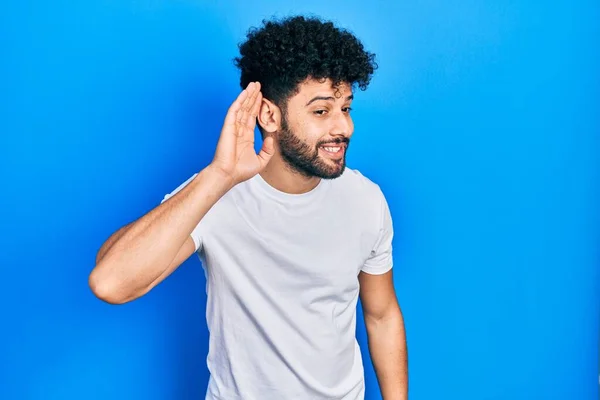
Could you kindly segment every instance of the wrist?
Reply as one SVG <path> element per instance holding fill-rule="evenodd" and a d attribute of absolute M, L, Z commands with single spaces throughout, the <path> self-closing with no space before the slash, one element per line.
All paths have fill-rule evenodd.
<path fill-rule="evenodd" d="M 202 170 L 200 174 L 205 175 L 210 182 L 212 186 L 222 190 L 224 194 L 226 192 L 235 186 L 235 183 L 233 177 L 225 171 L 219 167 L 213 164 L 210 164 Z"/>

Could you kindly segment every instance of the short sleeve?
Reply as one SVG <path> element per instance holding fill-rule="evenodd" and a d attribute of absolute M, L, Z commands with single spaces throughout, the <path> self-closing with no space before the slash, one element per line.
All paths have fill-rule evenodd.
<path fill-rule="evenodd" d="M 378 238 L 373 249 L 369 257 L 361 270 L 367 273 L 377 275 L 386 273 L 392 268 L 393 264 L 392 253 L 393 225 L 390 210 L 386 200 L 382 192 L 381 196 L 380 213 L 380 226 Z"/>
<path fill-rule="evenodd" d="M 194 229 L 191 233 L 191 237 L 195 245 L 195 249 L 196 253 L 200 248 L 202 243 L 200 232 L 200 222 Z M 166 201 L 173 196 L 191 182 L 198 174 L 196 173 L 184 182 L 171 192 L 165 195 L 161 203 L 161 204 Z"/>

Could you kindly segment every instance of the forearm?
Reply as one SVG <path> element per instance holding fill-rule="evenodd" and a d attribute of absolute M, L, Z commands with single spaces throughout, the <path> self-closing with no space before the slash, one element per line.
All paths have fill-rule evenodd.
<path fill-rule="evenodd" d="M 134 222 L 133 222 L 125 226 L 124 226 L 112 234 L 103 244 L 98 251 L 96 257 L 96 266 L 102 260 L 107 252 L 117 240 L 118 240 L 122 237 L 126 230 L 128 230 Z"/>
<path fill-rule="evenodd" d="M 90 276 L 90 285 L 99 292 L 110 293 L 111 297 L 118 299 L 128 299 L 135 293 L 141 292 L 163 274 L 195 227 L 208 211 L 229 189 L 231 185 L 222 176 L 209 168 L 204 168 L 190 183 L 168 200 L 164 202 L 131 224 L 114 233 L 103 245 L 98 253 L 96 266 Z"/>
<path fill-rule="evenodd" d="M 369 348 L 372 362 L 377 376 L 381 392 L 384 400 L 406 400 L 408 397 L 408 360 L 405 329 L 402 314 L 399 308 L 388 316 L 379 320 L 366 321 Z"/>

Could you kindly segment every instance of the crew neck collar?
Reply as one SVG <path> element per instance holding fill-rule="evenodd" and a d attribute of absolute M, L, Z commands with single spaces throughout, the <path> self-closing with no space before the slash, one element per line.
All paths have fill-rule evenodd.
<path fill-rule="evenodd" d="M 253 184 L 257 187 L 264 193 L 270 197 L 285 203 L 294 203 L 296 204 L 311 201 L 322 194 L 326 189 L 329 182 L 325 179 L 320 179 L 316 187 L 307 192 L 298 194 L 292 194 L 281 191 L 270 185 L 260 174 L 256 174 L 251 180 Z"/>

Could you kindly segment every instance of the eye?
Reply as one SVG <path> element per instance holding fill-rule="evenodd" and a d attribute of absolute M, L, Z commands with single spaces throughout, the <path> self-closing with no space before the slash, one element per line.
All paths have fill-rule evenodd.
<path fill-rule="evenodd" d="M 350 107 L 346 107 L 342 109 L 345 113 L 351 113 L 349 112 L 353 109 Z"/>
<path fill-rule="evenodd" d="M 317 111 L 313 111 L 313 114 L 320 115 L 318 116 L 324 115 L 325 112 L 326 114 L 326 110 L 315 110 Z"/>

